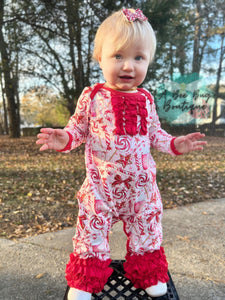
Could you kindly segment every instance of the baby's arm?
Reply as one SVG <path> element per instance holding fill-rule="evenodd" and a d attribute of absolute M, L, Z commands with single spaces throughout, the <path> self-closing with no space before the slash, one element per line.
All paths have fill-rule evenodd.
<path fill-rule="evenodd" d="M 186 136 L 182 136 L 178 137 L 172 136 L 165 131 L 161 129 L 161 125 L 155 108 L 155 104 L 153 102 L 151 111 L 152 117 L 152 125 L 150 129 L 149 136 L 150 134 L 151 147 L 158 149 L 160 151 L 169 153 L 173 155 L 175 155 L 187 153 L 191 151 L 199 150 L 203 150 L 203 146 L 208 143 L 205 141 L 199 141 L 199 138 L 200 139 L 205 136 L 205 135 L 198 132 L 187 134 Z"/>
<path fill-rule="evenodd" d="M 42 128 L 41 131 L 41 133 L 37 135 L 38 139 L 36 143 L 39 144 L 43 144 L 43 145 L 40 149 L 40 151 L 49 150 L 51 150 L 50 149 L 59 151 L 65 148 L 69 141 L 69 137 L 68 133 L 64 130 L 62 129 Z"/>
<path fill-rule="evenodd" d="M 206 135 L 199 133 L 201 132 L 194 132 L 196 133 L 191 133 L 184 136 L 177 137 L 174 141 L 174 145 L 177 151 L 183 154 L 184 153 L 186 153 L 197 150 L 203 150 L 203 146 L 207 144 L 207 142 L 205 141 L 198 141 Z"/>
<path fill-rule="evenodd" d="M 90 99 L 89 95 L 92 89 L 89 88 L 85 88 L 78 100 L 77 106 L 74 115 L 71 116 L 68 123 L 64 129 L 60 129 L 44 128 L 41 129 L 41 133 L 37 135 L 38 139 L 37 144 L 44 144 L 40 149 L 42 151 L 49 149 L 52 149 L 58 151 L 64 152 L 68 152 L 77 147 L 82 143 L 86 141 L 86 138 L 88 133 L 89 121 L 88 116 L 89 118 L 89 111 Z"/>

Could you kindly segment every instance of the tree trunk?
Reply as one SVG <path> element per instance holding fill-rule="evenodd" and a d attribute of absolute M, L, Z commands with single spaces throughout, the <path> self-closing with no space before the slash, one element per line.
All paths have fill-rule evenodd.
<path fill-rule="evenodd" d="M 222 70 L 222 66 L 224 55 L 224 34 L 222 34 L 221 37 L 220 57 L 218 70 L 217 71 L 217 79 L 215 89 L 214 100 L 215 98 L 213 109 L 213 113 L 212 124 L 211 122 L 213 134 L 215 133 L 215 129 L 216 121 L 222 116 L 218 116 L 218 105 L 219 91 L 221 76 Z"/>
<path fill-rule="evenodd" d="M 185 73 L 185 63 L 186 59 L 185 50 L 184 44 L 182 44 L 181 46 L 180 44 L 178 51 L 179 63 L 178 67 L 181 75 L 184 75 Z"/>
<path fill-rule="evenodd" d="M 18 115 L 19 115 L 19 109 L 17 104 L 16 103 L 15 91 L 15 87 L 13 83 L 13 80 L 11 76 L 10 69 L 9 57 L 7 51 L 7 45 L 4 40 L 3 31 L 3 24 L 4 4 L 4 0 L 0 0 L 0 50 L 2 62 L 2 69 L 4 78 L 5 88 L 5 92 L 8 106 L 7 107 L 8 111 L 9 123 L 9 136 L 15 138 L 20 137 L 20 127 Z"/>
<path fill-rule="evenodd" d="M 73 71 L 73 75 L 75 82 L 75 87 L 76 89 L 74 94 L 75 98 L 69 103 L 68 107 L 70 114 L 74 113 L 75 103 L 80 95 L 85 85 L 84 72 L 83 66 L 82 47 L 81 43 L 82 39 L 81 28 L 81 21 L 79 13 L 79 5 L 80 7 L 79 1 L 66 0 L 66 12 L 68 24 L 69 34 L 69 39 L 70 57 L 72 64 Z M 76 51 L 74 50 L 76 46 Z"/>
<path fill-rule="evenodd" d="M 193 53 L 192 68 L 192 72 L 195 73 L 199 74 L 200 73 L 201 63 L 200 47 L 201 29 L 201 23 L 200 12 L 201 8 L 200 1 L 198 0 L 196 2 L 195 22 L 195 27 L 194 46 Z"/>
<path fill-rule="evenodd" d="M 7 134 L 7 135 L 9 134 L 8 125 L 8 119 L 7 114 L 6 101 L 4 91 L 4 89 L 2 77 L 2 72 L 0 69 L 0 79 L 1 77 L 0 84 L 2 92 L 3 106 L 3 114 L 4 118 L 3 125 L 3 134 Z"/>

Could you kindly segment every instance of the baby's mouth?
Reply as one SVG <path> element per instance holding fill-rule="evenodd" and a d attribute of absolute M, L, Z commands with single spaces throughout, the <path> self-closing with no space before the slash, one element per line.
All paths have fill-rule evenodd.
<path fill-rule="evenodd" d="M 133 79 L 133 77 L 128 75 L 123 75 L 125 76 L 120 76 L 121 79 Z"/>

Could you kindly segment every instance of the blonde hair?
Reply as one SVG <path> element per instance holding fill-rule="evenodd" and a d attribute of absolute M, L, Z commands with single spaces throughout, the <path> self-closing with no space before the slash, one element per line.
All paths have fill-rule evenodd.
<path fill-rule="evenodd" d="M 149 47 L 150 55 L 150 63 L 153 59 L 155 54 L 156 46 L 156 39 L 155 34 L 149 22 L 147 21 L 142 21 L 138 19 L 134 21 L 128 21 L 125 16 L 122 10 L 121 10 L 114 13 L 104 20 L 98 29 L 95 37 L 94 44 L 93 57 L 97 62 L 101 54 L 104 41 L 104 38 L 109 35 L 111 36 L 116 46 L 117 44 L 116 50 L 129 47 L 130 44 L 140 41 L 140 39 L 145 42 L 149 41 L 150 49 Z M 133 9 L 128 9 L 133 12 Z"/>

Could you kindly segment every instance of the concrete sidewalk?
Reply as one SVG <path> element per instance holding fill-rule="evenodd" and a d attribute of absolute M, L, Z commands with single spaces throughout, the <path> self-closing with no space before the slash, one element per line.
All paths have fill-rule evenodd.
<path fill-rule="evenodd" d="M 164 235 L 164 247 L 169 263 L 169 269 L 181 300 L 225 300 L 225 199 L 221 199 L 213 201 L 195 204 L 177 209 L 165 210 L 163 219 Z M 70 252 L 72 252 L 72 244 L 71 240 L 74 233 L 74 229 L 68 229 L 54 233 L 49 233 L 34 237 L 22 239 L 15 242 L 0 238 L 0 300 L 42 300 L 49 299 L 62 300 L 66 286 L 64 275 L 65 266 L 68 261 Z M 110 235 L 111 253 L 111 259 L 123 259 L 125 255 L 126 245 L 126 238 L 122 230 L 122 224 L 119 223 L 114 226 Z"/>

